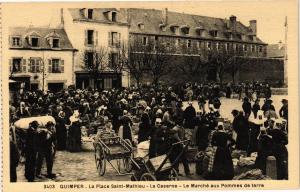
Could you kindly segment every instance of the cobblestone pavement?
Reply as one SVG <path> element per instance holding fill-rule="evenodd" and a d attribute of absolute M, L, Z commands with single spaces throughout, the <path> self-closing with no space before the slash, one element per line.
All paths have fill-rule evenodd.
<path fill-rule="evenodd" d="M 114 180 L 123 181 L 129 181 L 131 176 L 130 175 L 122 176 L 117 176 L 115 171 L 107 162 L 106 168 L 106 172 L 104 176 L 99 175 L 96 169 L 94 158 L 94 152 L 88 151 L 90 152 L 82 152 L 72 153 L 65 151 L 57 151 L 55 161 L 53 169 L 53 173 L 57 174 L 57 178 L 53 180 L 58 182 L 65 181 L 110 181 Z M 24 172 L 25 168 L 24 164 L 22 164 L 17 167 L 18 182 L 27 182 L 24 176 Z M 180 176 L 179 180 L 197 180 L 202 179 L 195 174 L 189 177 Z M 54 181 L 45 177 L 39 179 L 34 180 L 38 182 L 50 181 Z M 46 173 L 46 167 L 44 164 L 42 171 L 42 175 Z M 191 170 L 194 170 L 194 164 L 190 165 Z M 179 172 L 184 173 L 182 165 Z"/>
<path fill-rule="evenodd" d="M 99 180 L 108 181 L 114 180 L 125 181 L 130 180 L 130 176 L 116 176 L 116 173 L 107 162 L 106 168 L 106 172 L 104 176 L 99 176 L 96 169 L 94 158 L 94 154 L 92 151 L 84 152 L 72 153 L 65 151 L 59 151 L 56 153 L 56 157 L 53 169 L 53 172 L 57 174 L 55 181 L 101 181 Z M 242 102 L 236 99 L 229 99 L 221 98 L 222 103 L 220 112 L 223 117 L 227 118 L 232 119 L 231 110 L 236 109 L 241 110 Z M 195 169 L 195 164 L 191 164 L 190 166 L 191 172 L 195 174 L 190 177 L 180 176 L 179 179 L 182 180 L 201 180 L 202 178 L 198 176 L 194 173 Z M 281 106 L 281 99 L 288 97 L 284 95 L 277 96 L 276 95 L 272 97 L 277 114 Z M 26 179 L 24 177 L 24 164 L 20 164 L 17 169 L 18 182 L 26 182 Z M 36 181 L 52 181 L 46 178 L 36 179 Z M 193 104 L 197 111 L 199 111 L 198 105 L 196 101 L 194 101 Z M 184 173 L 182 166 L 180 168 L 180 172 Z M 42 172 L 46 173 L 45 166 Z M 184 103 L 184 107 L 186 107 L 188 103 Z M 261 106 L 263 102 L 263 99 L 261 99 Z"/>

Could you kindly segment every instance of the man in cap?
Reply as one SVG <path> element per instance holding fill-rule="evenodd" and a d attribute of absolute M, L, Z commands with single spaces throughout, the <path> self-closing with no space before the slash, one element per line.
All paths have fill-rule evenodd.
<path fill-rule="evenodd" d="M 32 121 L 29 125 L 29 127 L 27 131 L 27 133 L 25 145 L 25 159 L 26 157 L 25 166 L 25 177 L 28 181 L 29 182 L 33 182 L 35 178 L 36 159 L 37 153 L 37 129 L 39 125 L 37 121 Z"/>
<path fill-rule="evenodd" d="M 47 175 L 47 178 L 51 178 L 52 179 L 56 177 L 56 175 L 52 173 L 53 164 L 54 160 L 55 146 L 55 142 L 54 123 L 49 121 L 46 125 L 46 130 L 42 130 L 39 134 L 39 147 L 37 160 L 36 175 L 39 179 L 40 178 L 41 170 L 44 158 L 45 160 L 46 158 Z"/>

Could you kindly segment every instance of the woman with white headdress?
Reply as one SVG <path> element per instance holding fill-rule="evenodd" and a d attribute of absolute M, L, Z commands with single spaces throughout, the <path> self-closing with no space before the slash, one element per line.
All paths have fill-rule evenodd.
<path fill-rule="evenodd" d="M 67 147 L 69 151 L 73 152 L 77 152 L 81 150 L 81 127 L 80 129 L 81 124 L 81 120 L 79 119 L 79 115 L 80 115 L 78 110 L 75 110 L 73 114 L 70 118 L 71 125 L 70 126 L 68 132 L 68 140 Z"/>
<path fill-rule="evenodd" d="M 56 129 L 57 145 L 57 150 L 65 150 L 66 148 L 67 133 L 66 124 L 65 112 L 64 111 L 60 111 L 58 114 L 58 118 L 56 118 Z"/>
<path fill-rule="evenodd" d="M 234 174 L 233 163 L 229 147 L 235 143 L 233 139 L 225 132 L 223 123 L 219 122 L 215 132 L 214 132 L 212 137 L 211 144 L 213 149 L 212 154 L 210 157 L 208 168 L 208 172 L 207 179 L 216 180 L 230 180 L 233 178 Z"/>

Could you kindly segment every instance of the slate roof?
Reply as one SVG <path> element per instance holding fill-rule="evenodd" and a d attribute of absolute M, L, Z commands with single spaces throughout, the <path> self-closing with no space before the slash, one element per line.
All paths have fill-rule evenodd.
<path fill-rule="evenodd" d="M 95 22 L 110 24 L 128 25 L 126 17 L 126 14 L 123 12 L 121 12 L 115 8 L 93 8 L 93 19 L 88 19 L 84 14 L 84 9 L 90 9 L 88 8 L 69 8 L 68 10 L 70 13 L 74 21 L 78 21 Z M 105 13 L 109 12 L 112 11 L 117 12 L 117 21 L 115 22 L 110 21 L 105 14 Z"/>
<path fill-rule="evenodd" d="M 190 27 L 189 34 L 183 36 L 188 37 L 200 38 L 196 31 L 202 28 L 208 32 L 208 35 L 202 38 L 212 39 L 229 40 L 225 33 L 226 32 L 230 32 L 231 30 L 227 28 L 227 19 L 217 18 L 190 14 L 168 11 L 168 21 L 166 27 L 166 31 L 162 31 L 160 27 L 163 22 L 163 15 L 162 10 L 148 9 L 129 8 L 127 11 L 128 17 L 128 21 L 130 25 L 129 31 L 132 33 L 157 34 L 160 35 L 169 35 L 173 36 L 174 34 L 171 30 L 170 26 L 183 26 L 185 25 Z M 246 39 L 243 41 L 241 39 L 235 38 L 233 40 L 237 41 L 264 44 L 266 44 L 258 38 L 254 41 L 247 36 L 253 32 L 250 28 L 237 21 L 236 24 L 236 32 L 246 35 Z M 216 30 L 218 31 L 218 36 L 219 37 L 215 38 L 209 35 L 209 31 Z M 144 23 L 144 28 L 143 30 L 138 27 L 138 23 Z"/>
<path fill-rule="evenodd" d="M 21 37 L 22 41 L 22 46 L 20 47 L 11 47 L 9 48 L 16 49 L 35 49 L 33 50 L 41 49 L 52 50 L 52 49 L 47 39 L 47 37 L 52 36 L 59 37 L 60 40 L 59 45 L 60 43 L 60 48 L 56 48 L 55 50 L 75 50 L 72 45 L 64 29 L 60 28 L 52 28 L 32 27 L 12 27 L 10 28 L 9 29 L 9 33 L 10 37 L 17 36 Z M 26 37 L 30 35 L 35 35 L 40 37 L 39 42 L 39 47 L 35 48 L 37 47 L 32 48 L 28 42 L 26 38 Z"/>
<path fill-rule="evenodd" d="M 285 45 L 281 46 L 278 44 L 269 44 L 267 47 L 267 57 L 272 58 L 284 58 L 285 50 L 285 46 L 283 46 Z"/>

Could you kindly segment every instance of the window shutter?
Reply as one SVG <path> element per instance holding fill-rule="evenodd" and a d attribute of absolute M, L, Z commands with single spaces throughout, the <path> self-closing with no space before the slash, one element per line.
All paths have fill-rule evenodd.
<path fill-rule="evenodd" d="M 42 60 L 41 59 L 37 59 L 36 62 L 37 62 L 36 65 L 36 71 L 34 72 L 39 73 L 40 71 L 41 62 Z"/>
<path fill-rule="evenodd" d="M 22 72 L 26 73 L 26 61 L 27 60 L 23 59 L 21 64 L 22 68 L 21 67 L 22 71 Z"/>
<path fill-rule="evenodd" d="M 9 71 L 12 72 L 13 70 L 13 68 L 12 59 L 9 59 Z"/>
<path fill-rule="evenodd" d="M 118 33 L 118 46 L 120 49 L 121 45 L 121 33 Z"/>
<path fill-rule="evenodd" d="M 28 67 L 27 71 L 30 72 L 31 72 L 31 59 L 28 59 Z M 25 72 L 24 70 L 23 72 Z"/>
<path fill-rule="evenodd" d="M 52 73 L 52 66 L 51 59 L 48 59 L 48 72 L 51 73 Z"/>
<path fill-rule="evenodd" d="M 108 32 L 108 46 L 111 46 L 112 44 L 112 32 Z"/>
<path fill-rule="evenodd" d="M 85 43 L 84 41 L 85 46 L 87 46 L 88 40 L 88 30 L 85 30 Z"/>
<path fill-rule="evenodd" d="M 95 45 L 98 46 L 98 31 L 95 31 Z"/>
<path fill-rule="evenodd" d="M 60 72 L 63 73 L 64 73 L 64 60 L 60 60 Z"/>

